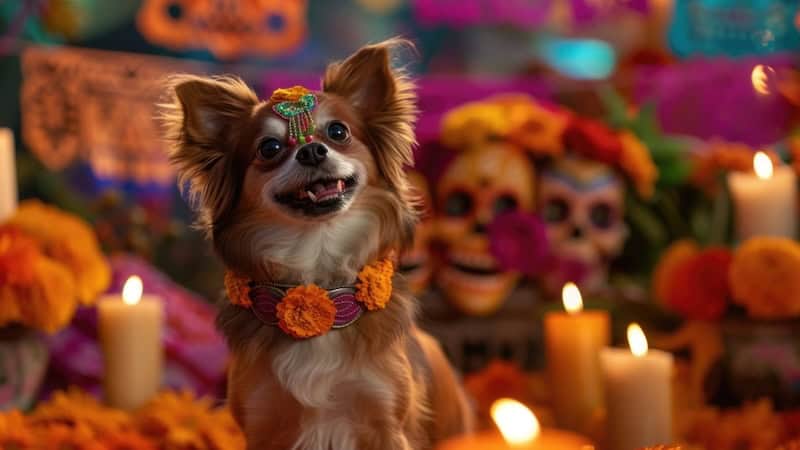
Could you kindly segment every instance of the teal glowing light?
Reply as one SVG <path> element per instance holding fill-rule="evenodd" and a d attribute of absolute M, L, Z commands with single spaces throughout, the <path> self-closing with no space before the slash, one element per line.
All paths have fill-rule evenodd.
<path fill-rule="evenodd" d="M 538 44 L 537 51 L 540 57 L 553 69 L 569 77 L 577 79 L 604 79 L 613 73 L 616 63 L 616 57 L 614 49 L 607 43 L 599 40 L 585 39 L 557 39 L 548 39 Z"/>

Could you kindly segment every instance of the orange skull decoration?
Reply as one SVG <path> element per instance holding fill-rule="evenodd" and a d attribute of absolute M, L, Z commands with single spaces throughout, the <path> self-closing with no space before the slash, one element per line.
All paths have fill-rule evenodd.
<path fill-rule="evenodd" d="M 519 277 L 518 273 L 501 271 L 489 250 L 487 227 L 498 214 L 513 210 L 532 211 L 534 207 L 534 174 L 532 166 L 521 151 L 508 144 L 495 142 L 461 152 L 451 164 L 439 184 L 436 195 L 438 209 L 437 234 L 447 246 L 443 266 L 437 274 L 437 282 L 451 302 L 464 313 L 472 315 L 489 315 L 499 307 L 514 287 Z"/>
<path fill-rule="evenodd" d="M 416 227 L 413 247 L 405 252 L 400 256 L 399 271 L 404 274 L 413 293 L 420 294 L 427 288 L 433 273 L 433 263 L 430 250 L 430 244 L 433 230 L 432 211 L 433 203 L 427 181 L 420 173 L 410 170 L 407 174 L 411 183 L 421 202 L 421 217 Z"/>

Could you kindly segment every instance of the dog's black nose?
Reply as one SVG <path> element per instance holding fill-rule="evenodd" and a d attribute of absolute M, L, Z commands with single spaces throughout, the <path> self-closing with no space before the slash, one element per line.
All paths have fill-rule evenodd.
<path fill-rule="evenodd" d="M 300 148 L 297 153 L 295 158 L 300 165 L 309 166 L 317 166 L 323 162 L 326 159 L 328 150 L 325 146 L 319 143 L 310 143 Z"/>

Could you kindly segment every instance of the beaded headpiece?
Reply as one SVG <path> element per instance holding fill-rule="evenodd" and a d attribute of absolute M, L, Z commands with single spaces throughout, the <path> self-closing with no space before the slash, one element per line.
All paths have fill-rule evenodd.
<path fill-rule="evenodd" d="M 289 130 L 288 144 L 293 146 L 299 143 L 308 143 L 312 141 L 315 128 L 312 113 L 317 104 L 316 96 L 309 90 L 301 86 L 294 86 L 294 87 L 275 90 L 270 98 L 270 102 L 273 103 L 272 110 L 280 117 L 288 122 Z"/>

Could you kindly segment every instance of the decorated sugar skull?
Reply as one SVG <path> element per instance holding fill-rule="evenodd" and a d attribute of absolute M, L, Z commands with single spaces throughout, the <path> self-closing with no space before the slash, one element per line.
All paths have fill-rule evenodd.
<path fill-rule="evenodd" d="M 487 227 L 497 215 L 513 210 L 532 211 L 535 203 L 533 190 L 534 182 L 534 172 L 526 156 L 514 146 L 499 141 L 460 152 L 444 174 L 436 190 L 437 210 L 437 234 L 447 245 L 444 261 L 437 275 L 437 283 L 451 302 L 464 313 L 472 315 L 486 315 L 496 311 L 514 287 L 519 277 L 518 273 L 501 271 L 495 259 L 490 253 Z"/>
<path fill-rule="evenodd" d="M 578 264 L 583 268 L 583 279 L 578 280 L 581 287 L 589 291 L 596 290 L 606 282 L 608 264 L 621 252 L 627 233 L 627 228 L 623 220 L 625 192 L 625 183 L 618 173 L 608 165 L 581 157 L 567 156 L 553 162 L 541 173 L 538 190 L 538 200 L 540 213 L 546 224 L 548 238 L 554 255 L 559 262 Z M 559 286 L 546 286 L 552 290 L 560 289 L 563 280 L 546 280 Z"/>
<path fill-rule="evenodd" d="M 421 217 L 416 227 L 413 247 L 405 252 L 400 256 L 399 269 L 405 276 L 413 293 L 417 295 L 426 289 L 431 279 L 433 272 L 433 260 L 430 250 L 430 246 L 433 229 L 433 220 L 432 213 L 433 203 L 427 181 L 421 173 L 414 171 L 408 171 L 407 175 L 414 189 L 420 198 Z"/>

